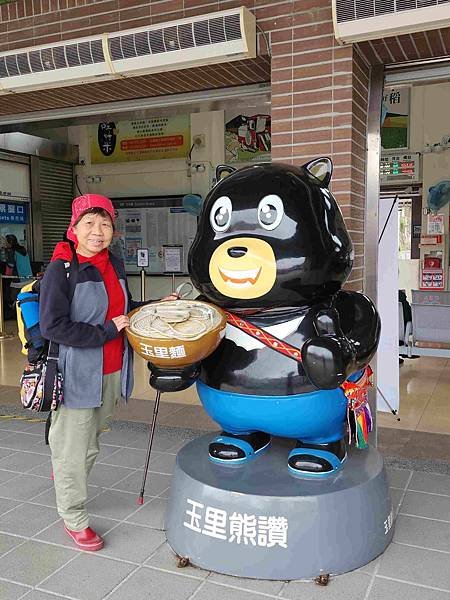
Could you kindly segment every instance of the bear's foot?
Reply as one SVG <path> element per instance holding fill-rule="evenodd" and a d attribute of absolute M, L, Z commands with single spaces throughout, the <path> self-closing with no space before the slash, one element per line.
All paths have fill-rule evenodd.
<path fill-rule="evenodd" d="M 262 432 L 254 432 L 250 434 L 237 436 L 223 431 L 222 434 L 213 439 L 209 446 L 209 458 L 214 462 L 231 466 L 236 465 L 240 465 L 261 454 L 269 448 L 271 440 L 270 435 Z"/>
<path fill-rule="evenodd" d="M 334 474 L 341 469 L 347 457 L 345 441 L 342 439 L 337 441 L 323 444 L 317 444 L 298 442 L 296 448 L 291 451 L 288 458 L 288 469 L 293 475 L 305 477 L 320 478 L 324 478 Z"/>

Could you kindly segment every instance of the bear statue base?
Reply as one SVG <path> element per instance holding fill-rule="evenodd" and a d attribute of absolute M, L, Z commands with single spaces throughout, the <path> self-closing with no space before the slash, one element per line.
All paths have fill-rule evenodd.
<path fill-rule="evenodd" d="M 326 479 L 319 480 L 294 477 L 287 470 L 287 455 L 294 444 L 290 440 L 274 438 L 268 452 L 244 465 L 232 467 L 218 465 L 208 460 L 208 445 L 213 435 L 207 434 L 189 443 L 180 450 L 177 457 L 166 518 L 166 533 L 169 544 L 178 555 L 188 558 L 193 565 L 216 572 L 241 577 L 278 580 L 309 579 L 324 574 L 341 574 L 365 565 L 382 553 L 391 541 L 393 533 L 393 511 L 382 457 L 374 447 L 364 450 L 351 449 L 342 470 Z"/>

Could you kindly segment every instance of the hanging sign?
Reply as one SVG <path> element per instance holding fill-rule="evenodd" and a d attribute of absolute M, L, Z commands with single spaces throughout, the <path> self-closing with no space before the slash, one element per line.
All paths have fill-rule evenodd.
<path fill-rule="evenodd" d="M 0 223 L 27 224 L 27 209 L 26 204 L 22 203 L 8 203 L 0 202 Z"/>
<path fill-rule="evenodd" d="M 421 271 L 420 290 L 444 290 L 444 273 L 442 268 L 438 269 L 424 269 Z"/>
<path fill-rule="evenodd" d="M 381 126 L 381 144 L 383 149 L 408 148 L 409 107 L 410 105 L 410 89 L 406 87 L 401 88 L 390 88 L 386 89 L 383 96 Z"/>
<path fill-rule="evenodd" d="M 131 121 L 103 122 L 97 125 L 91 126 L 90 135 L 91 164 L 165 159 L 184 158 L 188 157 L 190 146 L 190 114 L 167 117 L 158 117 Z"/>

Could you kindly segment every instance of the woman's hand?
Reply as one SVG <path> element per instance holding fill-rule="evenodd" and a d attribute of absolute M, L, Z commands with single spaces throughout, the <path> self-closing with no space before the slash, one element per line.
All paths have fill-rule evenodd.
<path fill-rule="evenodd" d="M 130 321 L 127 315 L 121 315 L 112 319 L 116 327 L 119 332 L 123 330 L 125 327 L 129 326 Z"/>
<path fill-rule="evenodd" d="M 171 301 L 178 300 L 180 297 L 178 293 L 176 292 L 172 292 L 171 294 L 163 298 L 161 298 L 161 301 Z"/>

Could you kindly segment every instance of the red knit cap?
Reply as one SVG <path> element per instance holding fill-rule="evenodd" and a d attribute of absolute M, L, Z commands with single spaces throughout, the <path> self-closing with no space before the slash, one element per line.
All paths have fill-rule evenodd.
<path fill-rule="evenodd" d="M 73 230 L 74 224 L 84 212 L 92 208 L 102 208 L 108 212 L 113 222 L 115 221 L 115 210 L 110 199 L 104 196 L 96 194 L 85 194 L 74 199 L 72 203 L 72 217 L 67 233 L 68 239 L 74 242 L 78 242 Z"/>

